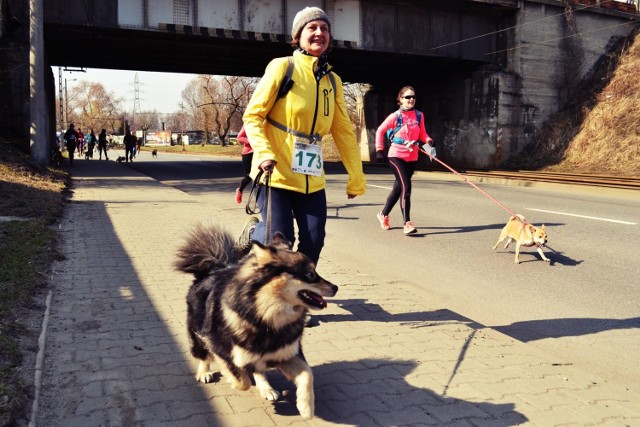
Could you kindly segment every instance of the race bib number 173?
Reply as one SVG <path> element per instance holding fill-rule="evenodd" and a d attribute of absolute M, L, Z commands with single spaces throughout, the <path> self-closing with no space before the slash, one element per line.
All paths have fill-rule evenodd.
<path fill-rule="evenodd" d="M 294 147 L 291 171 L 298 173 L 315 176 L 321 176 L 323 167 L 321 147 L 319 145 L 303 143 L 304 142 L 295 142 Z"/>

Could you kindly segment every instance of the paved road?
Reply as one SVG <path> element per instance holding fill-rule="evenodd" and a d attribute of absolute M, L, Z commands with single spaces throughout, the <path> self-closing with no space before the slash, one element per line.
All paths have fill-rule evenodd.
<path fill-rule="evenodd" d="M 379 207 L 386 189 L 370 189 L 369 197 L 348 201 L 332 188 L 345 185 L 342 176 L 330 176 L 331 214 L 327 247 L 318 269 L 341 288 L 337 296 L 319 318 L 320 326 L 305 331 L 305 351 L 315 374 L 317 415 L 313 422 L 302 421 L 291 402 L 294 387 L 276 374 L 272 375 L 279 388 L 290 392 L 274 405 L 260 399 L 255 392 L 232 391 L 224 382 L 206 385 L 195 383 L 185 330 L 185 294 L 191 278 L 170 269 L 174 252 L 186 230 L 197 222 L 213 218 L 238 231 L 246 218 L 242 208 L 234 204 L 232 194 L 240 176 L 231 174 L 212 183 L 204 175 L 165 176 L 162 183 L 133 169 L 153 160 L 142 152 L 133 167 L 110 162 L 78 161 L 74 167 L 74 195 L 61 224 L 63 260 L 56 265 L 41 396 L 37 421 L 42 426 L 187 425 L 191 426 L 344 425 L 356 426 L 427 425 L 640 425 L 640 395 L 596 373 L 537 348 L 531 341 L 517 340 L 455 307 L 467 305 L 447 294 L 446 288 L 458 282 L 457 273 L 468 260 L 458 261 L 442 283 L 441 267 L 429 269 L 431 275 L 412 274 L 409 282 L 375 256 L 360 264 L 365 249 L 399 256 L 422 249 L 426 255 L 398 268 L 409 270 L 442 263 L 440 257 L 457 260 L 452 251 L 462 247 L 469 253 L 487 252 L 500 228 L 495 211 L 491 219 L 461 204 L 444 218 L 420 217 L 427 207 L 416 207 L 416 223 L 430 225 L 415 238 L 401 236 L 398 229 L 383 234 L 369 219 Z M 494 282 L 483 275 L 537 277 L 564 267 L 568 260 L 581 259 L 566 248 L 553 266 L 531 261 L 515 267 L 511 254 L 486 254 L 495 267 L 482 266 L 477 283 Z M 481 227 L 465 229 L 457 215 L 465 212 L 479 215 Z M 430 205 L 445 204 L 447 185 L 433 183 L 443 191 L 430 190 Z M 497 297 L 492 292 L 476 306 L 489 306 Z M 508 294 L 516 283 L 510 283 L 500 291 Z M 361 234 L 363 243 L 344 237 Z"/>
<path fill-rule="evenodd" d="M 553 260 L 550 266 L 542 262 L 534 251 L 524 248 L 520 266 L 513 263 L 513 244 L 507 251 L 491 249 L 510 214 L 452 174 L 420 174 L 414 178 L 412 218 L 420 229 L 418 235 L 407 238 L 401 234 L 401 219 L 398 206 L 391 214 L 391 223 L 396 226 L 388 232 L 378 229 L 375 217 L 391 188 L 392 178 L 387 168 L 367 168 L 368 187 L 366 196 L 349 201 L 344 197 L 345 179 L 340 168 L 333 168 L 329 177 L 329 210 L 328 241 L 323 257 L 338 260 L 383 286 L 410 285 L 433 303 L 437 302 L 474 320 L 555 355 L 564 363 L 572 363 L 597 372 L 605 378 L 640 392 L 640 372 L 636 361 L 640 348 L 640 285 L 640 266 L 636 260 L 640 249 L 640 193 L 628 191 L 615 192 L 545 184 L 537 188 L 498 185 L 488 182 L 479 185 L 509 209 L 525 215 L 534 224 L 545 224 L 550 238 L 547 254 Z M 223 196 L 237 186 L 238 160 L 177 156 L 164 156 L 164 162 L 136 162 L 135 169 L 197 197 Z"/>

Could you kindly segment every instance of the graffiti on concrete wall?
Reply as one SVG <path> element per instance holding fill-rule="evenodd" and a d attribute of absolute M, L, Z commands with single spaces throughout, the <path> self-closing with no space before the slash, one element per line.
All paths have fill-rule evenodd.
<path fill-rule="evenodd" d="M 448 122 L 444 124 L 444 135 L 442 143 L 443 157 L 455 164 L 462 166 L 484 168 L 495 166 L 498 160 L 497 151 L 497 134 L 499 106 L 499 96 L 500 82 L 499 78 L 493 77 L 478 73 L 471 80 L 469 92 L 468 120 L 459 120 L 458 123 Z"/>
<path fill-rule="evenodd" d="M 522 120 L 522 138 L 520 138 L 518 146 L 512 146 L 512 152 L 516 151 L 519 152 L 521 148 L 527 145 L 532 139 L 535 135 L 536 131 L 538 127 L 538 118 L 540 110 L 536 105 L 524 104 L 522 110 L 523 115 Z"/>
<path fill-rule="evenodd" d="M 459 148 L 462 147 L 462 139 L 467 137 L 468 130 L 461 128 L 454 127 L 450 122 L 444 122 L 444 137 L 442 143 L 442 147 L 443 155 L 447 158 L 455 158 L 455 155 Z"/>
<path fill-rule="evenodd" d="M 451 123 L 445 123 L 444 128 L 444 135 L 442 145 L 442 155 L 444 162 L 449 161 L 460 166 L 484 168 L 495 166 L 497 146 L 497 132 L 495 120 L 486 119 L 480 121 L 468 122 L 462 119 L 456 127 Z"/>

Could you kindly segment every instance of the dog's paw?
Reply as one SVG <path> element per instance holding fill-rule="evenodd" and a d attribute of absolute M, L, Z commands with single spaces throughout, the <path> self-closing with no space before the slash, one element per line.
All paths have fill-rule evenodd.
<path fill-rule="evenodd" d="M 550 263 L 550 259 L 546 258 L 543 260 L 548 263 Z"/>
<path fill-rule="evenodd" d="M 219 381 L 220 375 L 219 373 L 214 372 L 210 370 L 210 364 L 205 361 L 200 361 L 198 366 L 197 371 L 195 376 L 197 381 L 205 384 Z"/>
<path fill-rule="evenodd" d="M 515 259 L 514 262 L 515 264 L 519 264 L 520 263 L 518 259 Z"/>
<path fill-rule="evenodd" d="M 267 388 L 265 389 L 260 389 L 260 396 L 265 399 L 269 401 L 273 402 L 277 401 L 280 397 L 280 393 L 276 390 L 272 388 Z"/>
<path fill-rule="evenodd" d="M 239 379 L 232 376 L 229 378 L 229 382 L 232 388 L 242 391 L 244 391 L 248 390 L 251 386 L 251 382 L 249 378 L 246 374 L 242 374 Z"/>
<path fill-rule="evenodd" d="M 199 382 L 207 384 L 215 381 L 216 376 L 214 372 L 208 371 L 210 372 L 206 372 L 198 373 L 196 376 L 196 380 Z"/>
<path fill-rule="evenodd" d="M 299 411 L 300 415 L 305 419 L 309 419 L 313 418 L 315 410 L 315 394 L 313 388 L 305 389 L 298 386 L 297 393 L 296 406 Z"/>
<path fill-rule="evenodd" d="M 255 384 L 259 391 L 260 396 L 265 399 L 273 402 L 277 401 L 280 397 L 280 393 L 274 389 L 270 384 L 267 378 L 263 372 L 254 372 L 253 375 L 255 382 Z"/>
<path fill-rule="evenodd" d="M 305 419 L 310 419 L 314 417 L 314 413 L 315 409 L 314 406 L 314 402 L 305 399 L 297 398 L 296 406 L 301 416 Z"/>

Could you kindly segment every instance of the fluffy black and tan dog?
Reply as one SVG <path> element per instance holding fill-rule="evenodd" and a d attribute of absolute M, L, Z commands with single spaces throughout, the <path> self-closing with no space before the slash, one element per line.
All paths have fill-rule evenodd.
<path fill-rule="evenodd" d="M 152 152 L 152 158 L 157 158 L 157 149 L 153 149 Z"/>
<path fill-rule="evenodd" d="M 264 373 L 269 368 L 277 368 L 296 385 L 297 407 L 301 415 L 308 419 L 313 417 L 315 405 L 312 372 L 303 355 L 301 345 L 305 316 L 309 309 L 324 309 L 327 304 L 323 297 L 330 297 L 336 294 L 338 287 L 325 280 L 316 273 L 314 263 L 301 253 L 292 251 L 289 244 L 281 234 L 277 234 L 269 246 L 253 243 L 250 251 L 246 256 L 235 244 L 231 235 L 216 225 L 200 225 L 194 229 L 178 252 L 178 261 L 174 264 L 178 270 L 196 275 L 187 297 L 188 325 L 192 356 L 200 360 L 196 375 L 198 381 L 207 383 L 213 380 L 210 362 L 216 361 L 222 373 L 234 388 L 246 391 L 251 386 L 250 373 L 262 397 L 275 402 L 280 394 L 271 387 Z"/>

